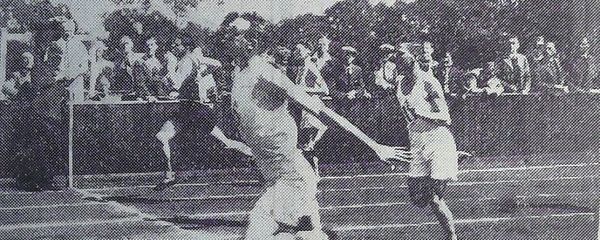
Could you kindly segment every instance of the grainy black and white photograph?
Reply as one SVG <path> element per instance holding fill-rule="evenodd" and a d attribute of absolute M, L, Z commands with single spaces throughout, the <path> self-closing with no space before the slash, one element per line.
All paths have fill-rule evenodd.
<path fill-rule="evenodd" d="M 600 240 L 600 0 L 0 0 L 0 240 L 192 239 L 197 240 L 379 240 Z"/>

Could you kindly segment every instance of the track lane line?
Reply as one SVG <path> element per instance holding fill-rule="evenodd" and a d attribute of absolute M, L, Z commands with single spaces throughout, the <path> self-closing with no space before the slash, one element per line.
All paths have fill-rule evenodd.
<path fill-rule="evenodd" d="M 388 207 L 406 205 L 410 205 L 410 202 L 390 202 L 386 203 L 361 204 L 351 205 L 345 205 L 337 206 L 321 207 L 318 209 L 326 211 L 332 211 L 342 209 L 353 209 L 375 207 Z M 249 214 L 249 211 L 235 211 L 237 212 L 213 213 L 191 214 L 187 215 L 183 215 L 173 216 L 176 217 L 191 219 L 196 219 L 232 216 L 245 216 Z M 596 195 L 600 195 L 600 192 L 582 192 L 578 193 L 554 194 L 517 195 L 513 198 L 520 199 L 528 199 L 542 197 L 571 197 L 575 196 Z M 475 200 L 482 201 L 486 201 L 499 200 L 503 198 L 497 197 L 485 197 L 483 198 L 473 198 L 451 199 L 446 202 L 470 202 Z"/>
<path fill-rule="evenodd" d="M 509 168 L 487 169 L 459 170 L 459 175 L 474 172 L 488 172 L 523 171 L 534 170 L 553 169 L 564 168 L 581 167 L 598 166 L 600 163 L 589 163 L 585 164 L 572 164 L 549 166 L 541 166 L 523 167 Z M 407 176 L 407 173 L 390 173 L 386 174 L 361 175 L 349 176 L 323 177 L 322 176 L 321 181 L 345 179 L 373 178 L 386 177 Z M 192 183 L 176 184 L 173 186 L 180 186 L 184 187 L 189 186 L 204 186 L 223 185 L 246 184 L 254 184 L 261 183 L 261 181 L 255 180 L 249 181 L 236 181 L 224 182 L 202 183 Z M 104 191 L 111 191 L 127 189 L 142 188 L 154 188 L 156 185 L 139 185 L 137 186 L 124 186 L 118 187 L 96 188 L 81 188 L 87 191 L 93 192 Z"/>

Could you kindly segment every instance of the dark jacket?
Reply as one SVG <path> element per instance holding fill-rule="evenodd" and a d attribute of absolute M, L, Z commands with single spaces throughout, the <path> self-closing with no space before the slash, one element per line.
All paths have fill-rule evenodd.
<path fill-rule="evenodd" d="M 364 84 L 362 68 L 354 64 L 347 66 L 339 61 L 333 60 L 324 66 L 323 72 L 323 76 L 330 91 L 331 96 L 336 100 L 342 100 L 347 98 L 346 94 L 353 90 L 357 91 L 356 98 L 361 98 L 365 93 L 365 84 Z"/>
<path fill-rule="evenodd" d="M 568 81 L 568 85 L 577 89 L 585 89 L 596 88 L 600 87 L 598 83 L 599 74 L 598 69 L 598 63 L 596 58 L 592 55 L 588 55 L 587 57 L 580 56 L 573 60 L 571 66 L 571 70 L 570 75 Z"/>

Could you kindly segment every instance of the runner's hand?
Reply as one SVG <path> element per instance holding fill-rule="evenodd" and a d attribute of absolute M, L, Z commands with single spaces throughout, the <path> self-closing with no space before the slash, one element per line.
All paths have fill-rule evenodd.
<path fill-rule="evenodd" d="M 412 158 L 412 154 L 410 151 L 403 147 L 394 147 L 382 145 L 377 145 L 374 149 L 376 153 L 380 159 L 381 160 L 389 164 L 391 164 L 394 162 L 409 162 Z"/>

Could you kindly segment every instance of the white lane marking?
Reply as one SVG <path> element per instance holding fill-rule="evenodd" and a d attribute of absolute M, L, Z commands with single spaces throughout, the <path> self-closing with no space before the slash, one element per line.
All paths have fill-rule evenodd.
<path fill-rule="evenodd" d="M 0 208 L 0 211 L 25 210 L 28 209 L 33 209 L 52 208 L 73 207 L 85 206 L 96 205 L 107 205 L 107 203 L 93 202 L 79 202 L 81 203 L 61 204 L 41 205 L 22 206 L 18 207 L 6 207 Z"/>
<path fill-rule="evenodd" d="M 508 221 L 529 220 L 539 219 L 556 218 L 566 218 L 573 217 L 590 216 L 594 216 L 596 213 L 571 213 L 569 214 L 554 214 L 548 215 L 526 216 L 515 217 L 495 218 L 464 219 L 457 219 L 455 223 L 460 224 L 488 223 L 504 222 Z M 333 231 L 340 232 L 356 231 L 375 230 L 395 228 L 399 228 L 416 227 L 432 225 L 437 225 L 440 223 L 434 222 L 424 222 L 426 223 L 404 224 L 389 224 L 369 226 L 367 225 L 350 226 L 338 227 L 332 229 Z"/>
<path fill-rule="evenodd" d="M 499 184 L 520 183 L 549 181 L 572 180 L 595 179 L 600 177 L 596 176 L 584 176 L 582 177 L 571 177 L 549 178 L 530 179 L 520 180 L 503 180 L 483 182 L 455 182 L 448 184 L 451 186 L 464 186 L 487 185 Z M 148 197 L 151 199 L 168 201 L 205 200 L 225 200 L 260 197 L 259 193 L 254 194 L 242 194 L 220 195 L 209 196 L 193 197 L 158 198 Z M 407 185 L 401 184 L 403 185 L 394 185 L 379 187 L 344 188 L 319 190 L 318 193 L 350 192 L 357 191 L 366 191 L 389 190 L 407 188 Z M 105 197 L 111 197 L 110 193 L 103 196 Z M 127 197 L 126 195 L 122 197 Z"/>
<path fill-rule="evenodd" d="M 461 224 L 490 223 L 506 222 L 522 220 L 535 220 L 540 219 L 559 218 L 582 217 L 591 216 L 595 216 L 595 213 L 573 213 L 569 214 L 555 214 L 549 215 L 527 216 L 517 217 L 495 218 L 466 219 L 457 219 L 455 224 Z M 339 232 L 362 231 L 374 230 L 389 229 L 417 228 L 421 227 L 430 226 L 436 226 L 440 224 L 437 222 L 425 222 L 421 223 L 397 224 L 376 225 L 372 226 L 352 226 L 336 227 L 331 229 L 332 231 Z M 238 239 L 244 236 L 234 234 L 225 236 L 224 235 L 225 239 Z"/>
<path fill-rule="evenodd" d="M 143 219 L 138 217 L 130 217 L 128 218 L 116 219 L 104 220 L 82 221 L 53 222 L 42 223 L 28 224 L 22 224 L 6 225 L 0 226 L 0 231 L 6 231 L 23 229 L 38 228 L 56 227 L 77 226 L 96 225 L 103 224 L 116 223 L 139 222 L 143 222 Z"/>
<path fill-rule="evenodd" d="M 475 172 L 493 172 L 516 171 L 539 170 L 548 169 L 589 167 L 590 166 L 598 166 L 600 163 L 588 163 L 586 164 L 568 164 L 564 165 L 542 166 L 521 167 L 509 168 L 483 169 L 461 170 L 460 169 L 459 174 L 465 174 Z M 345 179 L 368 178 L 391 177 L 397 177 L 407 176 L 407 173 L 389 173 L 387 174 L 359 175 L 349 176 L 338 176 L 322 177 L 321 180 L 334 180 Z M 255 180 L 251 180 L 245 181 L 241 180 L 239 181 L 222 182 L 204 183 L 193 183 L 177 184 L 173 187 L 182 186 L 180 187 L 199 186 L 225 185 L 244 184 L 254 184 L 261 183 L 261 181 Z M 156 185 L 143 185 L 139 186 L 123 186 L 119 187 L 97 188 L 86 188 L 84 189 L 91 192 L 106 191 L 112 191 L 135 188 L 152 188 Z"/>
<path fill-rule="evenodd" d="M 383 207 L 389 207 L 405 205 L 410 205 L 410 202 L 390 202 L 388 203 L 358 204 L 354 205 L 343 205 L 335 206 L 321 207 L 318 209 L 325 211 L 330 211 L 344 209 L 352 209 L 367 208 L 374 207 L 372 208 Z M 236 212 L 216 213 L 206 213 L 186 215 L 181 215 L 176 217 L 192 219 L 196 218 L 198 219 L 219 217 L 236 216 L 245 216 L 249 214 L 249 211 L 240 211 Z M 580 193 L 552 194 L 519 195 L 513 197 L 516 199 L 529 199 L 541 197 L 547 197 L 545 198 L 556 197 L 569 197 L 580 196 L 599 195 L 600 192 L 584 192 Z M 488 201 L 499 200 L 503 198 L 497 197 L 485 197 L 483 198 L 472 198 L 452 199 L 446 200 L 451 203 L 454 202 L 471 202 L 475 200 L 480 201 Z"/>

